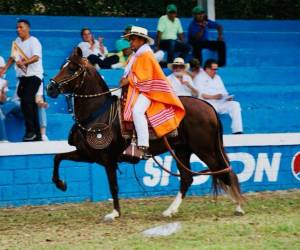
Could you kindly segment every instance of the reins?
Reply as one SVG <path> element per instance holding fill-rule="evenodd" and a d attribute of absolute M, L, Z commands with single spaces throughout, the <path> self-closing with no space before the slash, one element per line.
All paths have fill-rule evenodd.
<path fill-rule="evenodd" d="M 111 127 L 113 122 L 114 122 L 118 114 L 117 103 L 117 102 L 110 104 L 110 111 L 108 120 L 108 124 L 105 127 L 98 129 L 87 128 L 82 125 L 76 117 L 75 114 L 73 117 L 75 121 L 78 126 L 79 127 L 83 130 L 87 132 L 89 132 L 98 133 L 103 131 Z"/>
<path fill-rule="evenodd" d="M 185 166 L 176 155 L 170 145 L 168 141 L 166 136 L 163 136 L 163 140 L 165 145 L 172 156 L 181 167 L 188 173 L 194 176 L 205 175 L 218 175 L 228 173 L 232 171 L 232 169 L 230 166 L 224 169 L 216 171 L 212 171 L 208 169 L 203 170 L 199 171 L 194 171 Z M 157 165 L 166 172 L 174 176 L 180 176 L 179 174 L 175 173 L 172 172 L 161 165 L 155 158 L 155 156 L 152 157 L 152 158 Z"/>
<path fill-rule="evenodd" d="M 166 147 L 176 161 L 180 166 L 185 171 L 193 176 L 206 175 L 218 175 L 228 173 L 232 171 L 232 168 L 229 166 L 224 169 L 216 171 L 212 171 L 208 169 L 203 170 L 199 171 L 194 171 L 185 166 L 176 155 L 170 145 L 168 141 L 166 136 L 163 136 L 163 141 Z M 79 127 L 85 131 L 89 132 L 93 132 L 97 133 L 109 128 L 113 122 L 116 118 L 118 113 L 116 105 L 110 105 L 110 109 L 108 125 L 103 128 L 99 129 L 95 129 L 89 128 L 84 127 L 74 115 L 74 119 L 76 123 Z M 79 86 L 83 85 L 86 73 L 86 69 L 83 65 L 79 64 L 81 68 L 73 74 L 69 79 L 63 80 L 59 82 L 51 81 L 58 85 L 58 89 L 67 84 L 71 81 L 77 78 L 82 75 L 84 76 L 82 78 Z M 75 98 L 92 98 L 99 97 L 105 95 L 110 94 L 124 87 L 126 85 L 121 85 L 120 87 L 107 91 L 101 93 L 93 94 L 78 94 L 74 93 L 69 95 Z M 155 156 L 151 157 L 157 165 L 163 170 L 173 176 L 180 176 L 180 174 L 174 173 L 162 166 L 155 158 Z"/>

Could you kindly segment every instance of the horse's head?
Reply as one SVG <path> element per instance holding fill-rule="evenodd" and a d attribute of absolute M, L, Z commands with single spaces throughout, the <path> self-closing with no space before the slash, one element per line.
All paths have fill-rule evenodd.
<path fill-rule="evenodd" d="M 61 68 L 60 72 L 53 78 L 47 86 L 47 93 L 49 97 L 55 98 L 62 93 L 72 93 L 76 92 L 76 90 L 80 88 L 83 83 L 86 72 L 86 67 L 87 63 L 86 59 L 83 59 L 81 49 L 77 47 L 74 50 L 71 55 L 66 62 Z"/>

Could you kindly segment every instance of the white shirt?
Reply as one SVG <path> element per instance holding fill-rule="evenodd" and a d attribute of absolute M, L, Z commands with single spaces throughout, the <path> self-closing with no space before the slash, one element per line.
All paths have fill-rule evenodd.
<path fill-rule="evenodd" d="M 94 41 L 94 45 L 92 50 L 90 43 L 86 42 L 80 42 L 78 45 L 78 47 L 82 50 L 83 56 L 84 57 L 86 58 L 91 55 L 95 55 L 99 56 L 102 61 L 106 56 L 106 55 L 108 52 L 107 48 L 104 45 L 104 53 L 101 53 L 100 48 L 100 46 L 99 41 L 95 40 Z"/>
<path fill-rule="evenodd" d="M 24 41 L 23 42 L 19 36 L 15 41 L 17 44 L 22 50 L 29 59 L 33 56 L 38 56 L 39 60 L 36 62 L 28 65 L 27 67 L 27 71 L 26 73 L 19 68 L 15 64 L 15 68 L 17 77 L 26 76 L 36 76 L 40 78 L 41 79 L 43 79 L 43 75 L 42 56 L 42 47 L 38 39 L 32 36 L 29 37 L 29 38 Z M 20 58 L 16 58 L 16 61 L 21 60 L 21 56 L 18 57 Z"/>
<path fill-rule="evenodd" d="M 0 68 L 5 66 L 5 61 L 3 57 L 1 55 L 0 57 Z M 0 79 L 5 78 L 5 75 L 3 75 Z"/>
<path fill-rule="evenodd" d="M 5 87 L 5 91 L 9 90 L 7 88 L 7 82 L 8 81 L 4 80 L 5 76 L 4 74 L 3 77 L 0 77 L 0 90 L 4 88 L 2 87 Z M 5 62 L 3 57 L 0 56 L 0 68 L 5 66 Z"/>
<path fill-rule="evenodd" d="M 0 67 L 4 67 L 5 66 L 5 62 L 3 57 L 1 55 L 0 58 Z"/>
<path fill-rule="evenodd" d="M 197 74 L 193 81 L 194 83 L 195 88 L 198 90 L 199 94 L 199 98 L 203 99 L 202 94 L 214 95 L 219 94 L 226 96 L 228 95 L 228 93 L 220 76 L 216 74 L 213 79 L 204 71 L 199 74 Z M 225 101 L 222 99 L 218 100 L 208 99 L 204 99 L 213 105 L 216 105 Z"/>
<path fill-rule="evenodd" d="M 171 84 L 177 96 L 192 96 L 192 94 L 191 89 L 186 86 L 187 85 L 182 84 L 178 78 L 172 73 L 172 74 L 167 77 Z M 187 81 L 192 87 L 194 85 L 192 79 L 189 75 L 185 74 L 183 76 L 183 81 Z"/>

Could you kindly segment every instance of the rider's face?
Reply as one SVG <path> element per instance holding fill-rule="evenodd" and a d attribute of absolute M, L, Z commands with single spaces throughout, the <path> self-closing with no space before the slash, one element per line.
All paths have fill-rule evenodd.
<path fill-rule="evenodd" d="M 132 35 L 129 37 L 131 49 L 136 52 L 140 47 L 146 43 L 145 39 L 141 37 L 134 35 Z"/>

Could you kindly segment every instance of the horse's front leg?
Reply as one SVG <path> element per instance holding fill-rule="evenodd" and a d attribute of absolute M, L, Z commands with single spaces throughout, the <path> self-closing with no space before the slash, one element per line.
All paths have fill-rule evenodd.
<path fill-rule="evenodd" d="M 165 217 L 171 217 L 177 213 L 180 206 L 182 202 L 185 197 L 186 193 L 191 185 L 193 181 L 193 178 L 190 173 L 186 172 L 177 162 L 177 166 L 180 172 L 180 190 L 177 194 L 174 200 L 168 208 L 161 214 Z M 190 158 L 191 154 L 188 150 L 184 149 L 180 150 L 176 150 L 176 154 L 177 156 L 186 167 L 190 169 Z"/>
<path fill-rule="evenodd" d="M 104 219 L 106 221 L 113 221 L 115 218 L 120 217 L 121 213 L 120 212 L 120 208 L 118 196 L 118 191 L 119 191 L 117 179 L 117 165 L 116 163 L 114 164 L 105 166 L 105 169 L 107 174 L 110 190 L 113 200 L 113 211 L 105 216 Z"/>
<path fill-rule="evenodd" d="M 65 153 L 57 154 L 55 155 L 54 160 L 53 176 L 52 179 L 53 183 L 55 184 L 57 188 L 63 191 L 66 191 L 67 189 L 67 184 L 59 178 L 59 167 L 62 160 L 81 161 L 85 161 L 77 150 L 74 151 Z"/>

